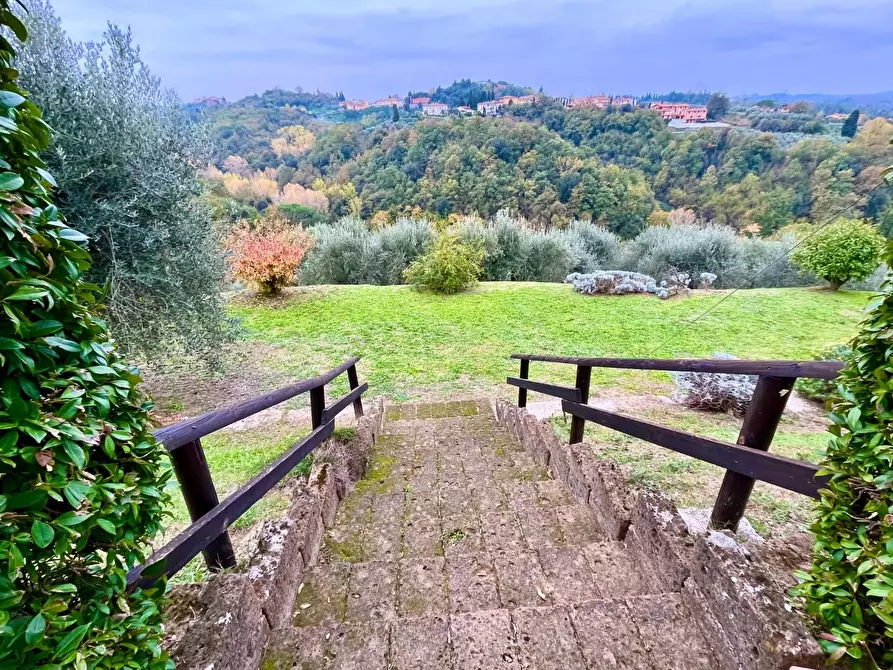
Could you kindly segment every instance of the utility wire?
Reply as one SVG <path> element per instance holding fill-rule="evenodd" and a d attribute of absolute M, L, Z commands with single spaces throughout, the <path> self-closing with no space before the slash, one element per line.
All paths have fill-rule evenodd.
<path fill-rule="evenodd" d="M 750 277 L 742 284 L 725 295 L 701 313 L 689 320 L 679 323 L 675 331 L 653 348 L 649 356 L 653 356 L 656 351 L 664 346 L 671 337 L 675 337 L 683 330 L 691 326 L 714 310 L 737 293 L 751 285 L 754 281 L 776 263 L 785 258 L 796 249 L 844 214 L 859 205 L 875 191 L 887 182 L 882 180 L 857 199 L 831 216 L 823 223 Z"/>

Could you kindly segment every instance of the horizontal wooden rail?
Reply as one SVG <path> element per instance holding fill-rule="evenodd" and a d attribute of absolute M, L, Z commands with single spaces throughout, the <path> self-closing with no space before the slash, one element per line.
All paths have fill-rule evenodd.
<path fill-rule="evenodd" d="M 327 423 L 333 419 L 349 405 L 353 404 L 368 388 L 368 383 L 363 383 L 349 392 L 333 403 L 323 408 L 321 423 Z"/>
<path fill-rule="evenodd" d="M 571 401 L 579 402 L 582 399 L 579 388 L 533 381 L 527 379 L 508 377 L 506 383 L 522 389 L 532 391 Z"/>
<path fill-rule="evenodd" d="M 512 354 L 511 359 L 576 365 L 588 367 L 618 368 L 622 369 L 691 372 L 722 373 L 794 378 L 799 377 L 831 380 L 838 377 L 843 365 L 840 361 L 767 361 L 711 359 L 644 359 L 596 358 L 559 356 L 532 354 Z"/>
<path fill-rule="evenodd" d="M 221 534 L 246 511 L 277 484 L 315 448 L 332 434 L 335 422 L 330 421 L 323 424 L 293 446 L 278 459 L 225 500 L 190 526 L 173 540 L 151 556 L 146 565 L 135 568 L 128 574 L 128 586 L 146 586 L 162 575 L 174 575 L 210 543 Z M 144 571 L 148 576 L 143 578 Z"/>
<path fill-rule="evenodd" d="M 289 386 L 281 388 L 266 395 L 218 410 L 212 411 L 195 418 L 186 420 L 169 427 L 161 429 L 155 433 L 156 438 L 163 443 L 167 450 L 171 451 L 254 414 L 326 384 L 355 365 L 359 361 L 359 357 L 354 357 L 347 360 L 339 366 L 317 377 L 301 381 Z"/>
<path fill-rule="evenodd" d="M 563 401 L 562 405 L 565 412 L 683 454 L 723 467 L 731 471 L 815 498 L 819 498 L 819 490 L 827 485 L 827 477 L 816 477 L 818 467 L 812 464 L 737 445 L 668 428 L 645 421 L 601 410 L 575 402 Z"/>

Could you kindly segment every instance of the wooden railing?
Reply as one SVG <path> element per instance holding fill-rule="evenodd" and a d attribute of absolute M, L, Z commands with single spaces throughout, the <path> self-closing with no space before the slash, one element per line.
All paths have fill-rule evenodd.
<path fill-rule="evenodd" d="M 227 530 L 233 523 L 282 479 L 333 432 L 335 417 L 351 403 L 357 418 L 363 416 L 362 395 L 369 385 L 359 383 L 356 368 L 359 357 L 354 357 L 335 368 L 315 378 L 304 380 L 254 399 L 196 417 L 157 431 L 155 436 L 169 452 L 179 484 L 193 523 L 169 543 L 153 554 L 147 563 L 132 570 L 128 575 L 128 585 L 149 584 L 163 574 L 171 577 L 201 551 L 209 568 L 214 571 L 236 567 L 236 558 Z M 312 432 L 292 446 L 274 462 L 221 503 L 218 498 L 201 443 L 201 438 L 231 424 L 304 393 L 309 393 Z M 346 371 L 350 392 L 326 406 L 325 386 Z"/>
<path fill-rule="evenodd" d="M 570 444 L 582 442 L 586 420 L 727 469 L 711 515 L 711 526 L 718 529 L 736 529 L 743 515 L 755 481 L 760 480 L 809 496 L 818 497 L 828 478 L 817 476 L 818 467 L 810 463 L 768 453 L 775 432 L 795 382 L 800 377 L 831 380 L 837 377 L 842 367 L 840 362 L 804 361 L 761 361 L 704 359 L 624 359 L 515 354 L 511 358 L 520 360 L 520 377 L 507 379 L 508 384 L 518 387 L 518 406 L 526 407 L 528 390 L 562 399 L 563 410 L 572 415 Z M 759 377 L 736 444 L 699 436 L 619 414 L 597 409 L 588 405 L 592 367 L 644 370 L 754 375 Z M 573 387 L 529 380 L 530 361 L 576 365 L 576 380 Z"/>

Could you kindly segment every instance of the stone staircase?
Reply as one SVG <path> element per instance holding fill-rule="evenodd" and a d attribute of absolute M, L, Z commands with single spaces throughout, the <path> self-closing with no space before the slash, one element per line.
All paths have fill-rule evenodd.
<path fill-rule="evenodd" d="M 644 670 L 755 667 L 731 650 L 736 644 L 696 598 L 686 597 L 677 567 L 666 567 L 631 537 L 616 541 L 617 531 L 603 527 L 593 508 L 558 480 L 498 421 L 487 401 L 391 406 L 367 475 L 341 504 L 334 524 L 328 531 L 317 564 L 305 569 L 289 625 L 270 631 L 261 668 L 463 669 L 518 668 L 545 669 L 635 668 Z"/>

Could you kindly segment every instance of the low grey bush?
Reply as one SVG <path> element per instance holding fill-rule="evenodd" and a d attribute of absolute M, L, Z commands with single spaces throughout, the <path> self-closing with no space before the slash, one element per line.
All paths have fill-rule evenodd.
<path fill-rule="evenodd" d="M 483 270 L 486 279 L 492 281 L 501 281 L 520 280 L 525 273 L 525 264 L 526 254 L 529 248 L 527 240 L 533 234 L 526 226 L 524 221 L 513 217 L 505 211 L 499 211 L 496 216 L 488 225 L 495 237 L 500 253 L 496 255 L 485 258 Z"/>
<path fill-rule="evenodd" d="M 738 240 L 738 246 L 741 254 L 737 266 L 732 269 L 734 287 L 751 288 L 781 288 L 816 284 L 816 278 L 800 271 L 791 263 L 787 253 L 796 243 L 794 236 L 786 236 L 780 240 L 768 240 L 752 238 Z"/>
<path fill-rule="evenodd" d="M 635 272 L 611 270 L 605 270 L 592 273 L 573 273 L 567 276 L 566 283 L 572 284 L 575 291 L 588 295 L 602 294 L 619 295 L 634 293 L 650 293 L 662 299 L 666 299 L 688 289 L 689 282 L 688 275 L 684 274 L 671 275 L 670 279 L 658 283 L 653 277 Z"/>
<path fill-rule="evenodd" d="M 591 272 L 595 270 L 616 267 L 620 252 L 620 239 L 606 228 L 587 221 L 575 220 L 564 231 L 572 247 L 578 251 L 579 263 L 572 269 L 576 272 Z"/>
<path fill-rule="evenodd" d="M 306 258 L 301 269 L 301 283 L 306 284 L 377 284 L 380 272 L 378 265 L 379 239 L 370 232 L 362 220 L 352 217 L 345 217 L 333 224 L 316 226 L 312 230 L 316 237 L 316 244 Z"/>
<path fill-rule="evenodd" d="M 429 222 L 425 219 L 417 220 L 402 218 L 397 220 L 395 224 L 384 228 L 378 233 L 378 266 L 377 279 L 380 284 L 391 285 L 403 283 L 403 273 L 410 264 L 423 254 L 434 238 L 433 230 Z"/>
<path fill-rule="evenodd" d="M 639 272 L 660 278 L 666 277 L 673 272 L 682 272 L 692 276 L 697 276 L 708 271 L 717 275 L 716 288 L 733 287 L 735 279 L 739 276 L 741 264 L 741 253 L 737 236 L 731 228 L 711 225 L 704 226 L 684 225 L 670 228 L 651 227 L 627 244 L 627 255 Z"/>
<path fill-rule="evenodd" d="M 677 387 L 673 397 L 677 401 L 691 408 L 727 412 L 740 416 L 746 412 L 757 383 L 758 377 L 750 375 L 743 375 L 716 373 L 676 372 L 671 375 Z M 712 356 L 717 359 L 734 360 L 735 356 L 720 353 Z"/>
<path fill-rule="evenodd" d="M 524 239 L 523 250 L 524 264 L 520 279 L 524 281 L 553 282 L 561 282 L 579 261 L 568 239 L 561 231 L 552 230 L 541 233 L 528 233 Z"/>

